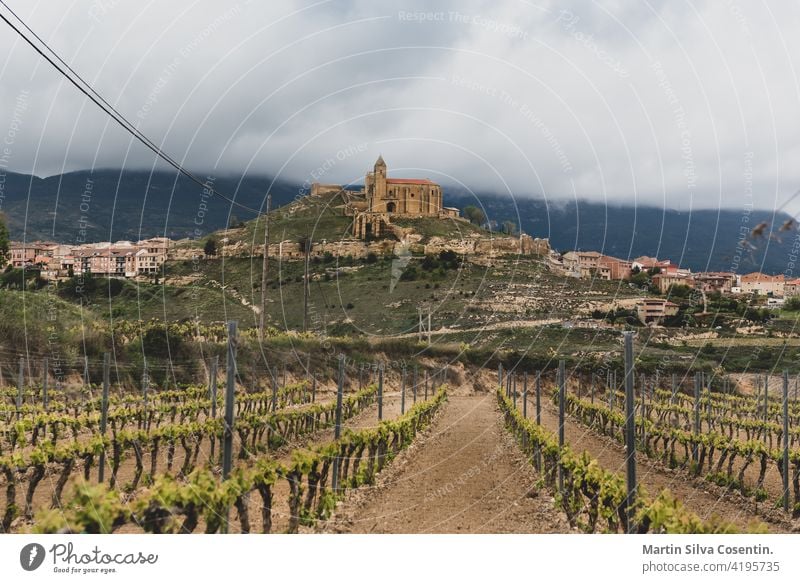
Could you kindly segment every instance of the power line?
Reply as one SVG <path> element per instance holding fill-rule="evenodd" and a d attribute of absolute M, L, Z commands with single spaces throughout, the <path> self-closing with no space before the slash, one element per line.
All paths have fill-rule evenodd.
<path fill-rule="evenodd" d="M 0 2 L 33 37 L 51 53 L 53 57 L 49 56 L 4 15 L 0 12 L 0 18 L 54 68 L 82 93 L 136 139 L 180 173 L 205 189 L 209 190 L 212 195 L 219 197 L 233 205 L 253 213 L 257 216 L 263 214 L 258 210 L 247 206 L 220 192 L 188 170 L 161 149 L 122 115 L 68 64 L 38 35 L 2 0 Z M 53 58 L 61 64 L 64 68 L 55 62 Z M 79 84 L 75 78 L 79 80 L 83 85 Z M 66 72 L 73 74 L 74 78 Z"/>
<path fill-rule="evenodd" d="M 779 213 L 785 209 L 788 205 L 790 203 L 799 196 L 800 196 L 800 189 L 793 194 L 776 210 L 776 214 Z"/>

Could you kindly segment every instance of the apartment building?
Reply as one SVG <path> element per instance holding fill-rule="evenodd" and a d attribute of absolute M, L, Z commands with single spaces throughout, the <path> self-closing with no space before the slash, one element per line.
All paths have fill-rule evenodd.
<path fill-rule="evenodd" d="M 150 274 L 157 273 L 167 256 L 165 256 L 145 248 L 136 252 L 135 259 L 135 269 L 137 274 Z"/>
<path fill-rule="evenodd" d="M 778 297 L 783 297 L 785 293 L 785 278 L 783 274 L 773 276 L 756 272 L 741 276 L 740 285 L 742 293 Z"/>
<path fill-rule="evenodd" d="M 138 273 L 136 265 L 136 254 L 133 250 L 108 248 L 110 249 L 97 251 L 88 257 L 89 261 L 88 272 L 94 275 L 106 277 L 117 277 L 121 278 L 132 277 Z"/>

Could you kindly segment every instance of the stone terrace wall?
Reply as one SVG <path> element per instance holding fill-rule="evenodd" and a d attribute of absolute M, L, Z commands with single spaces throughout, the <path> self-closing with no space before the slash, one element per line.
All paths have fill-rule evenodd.
<path fill-rule="evenodd" d="M 511 254 L 546 256 L 550 250 L 549 241 L 524 235 L 520 238 L 500 236 L 496 237 L 488 237 L 472 236 L 460 239 L 447 239 L 435 237 L 421 247 L 425 254 L 436 254 L 448 250 L 467 256 L 496 257 Z M 335 256 L 351 256 L 356 259 L 365 258 L 370 252 L 380 256 L 393 254 L 399 243 L 392 241 L 376 241 L 367 243 L 356 239 L 346 239 L 339 241 L 324 241 L 314 243 L 311 253 L 311 257 L 322 256 L 327 252 Z M 299 260 L 305 257 L 299 243 L 293 240 L 270 245 L 270 257 L 280 257 L 284 260 Z M 254 247 L 248 243 L 238 242 L 219 246 L 218 254 L 228 257 L 246 257 L 263 255 L 261 246 Z M 202 248 L 184 248 L 170 250 L 170 259 L 179 260 L 190 260 L 197 255 L 202 253 Z"/>

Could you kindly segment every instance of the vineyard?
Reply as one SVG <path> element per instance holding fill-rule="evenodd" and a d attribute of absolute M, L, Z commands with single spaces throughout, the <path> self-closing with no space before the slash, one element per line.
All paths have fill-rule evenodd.
<path fill-rule="evenodd" d="M 568 377 L 562 362 L 556 370 L 527 371 L 505 370 L 476 372 L 471 393 L 452 392 L 445 413 L 440 435 L 422 440 L 433 452 L 420 451 L 403 473 L 341 514 L 333 532 L 476 532 L 749 533 L 794 531 L 800 508 L 798 427 L 800 403 L 760 391 L 755 395 L 731 395 L 731 385 L 689 373 L 678 379 L 638 376 L 632 386 L 630 407 L 626 407 L 626 393 L 611 373 L 603 383 L 598 373 L 577 371 Z M 513 438 L 511 445 L 494 433 L 497 442 L 472 451 L 474 443 L 491 434 L 478 419 L 503 427 Z M 492 407 L 488 395 L 474 389 L 479 384 L 497 387 Z M 625 446 L 627 428 L 631 429 L 636 455 L 630 456 Z M 461 433 L 460 423 L 475 423 L 476 431 Z M 486 513 L 487 498 L 503 501 Z M 533 501 L 543 498 L 553 502 L 548 509 Z M 523 460 L 506 457 L 509 449 L 519 452 Z M 522 517 L 516 507 L 539 516 Z M 414 480 L 415 472 L 425 472 L 425 480 Z M 469 449 L 466 459 L 454 461 Z M 484 522 L 469 519 L 477 513 Z M 631 473 L 631 462 L 641 473 Z M 499 411 L 497 422 L 490 419 Z"/>
<path fill-rule="evenodd" d="M 545 481 L 555 491 L 557 504 L 566 514 L 570 522 L 585 531 L 640 532 L 730 532 L 768 528 L 755 520 L 768 520 L 770 530 L 787 530 L 800 513 L 800 402 L 790 399 L 788 374 L 784 373 L 782 397 L 768 394 L 766 379 L 755 395 L 733 395 L 727 382 L 713 392 L 710 381 L 702 374 L 686 375 L 678 382 L 673 374 L 668 387 L 665 379 L 630 376 L 630 386 L 618 385 L 614 373 L 604 378 L 594 373 L 566 378 L 563 362 L 555 373 L 537 371 L 528 390 L 528 375 L 498 371 L 498 398 L 507 425 Z M 721 521 L 712 513 L 706 522 L 687 509 L 686 504 L 661 487 L 652 498 L 629 464 L 637 457 L 645 462 L 648 472 L 642 481 L 664 486 L 658 475 L 669 476 L 670 484 L 680 488 L 689 483 L 699 491 L 689 493 L 690 505 L 702 513 L 706 504 L 721 510 L 727 506 L 740 507 L 732 512 L 734 523 Z M 617 467 L 605 468 L 587 452 L 577 455 L 565 439 L 566 427 L 577 437 L 575 447 L 607 437 L 621 446 Z M 610 460 L 614 447 L 607 442 L 597 450 Z M 711 496 L 705 496 L 713 483 L 716 488 Z M 528 418 L 529 406 L 535 413 Z"/>
<path fill-rule="evenodd" d="M 788 399 L 788 376 L 781 397 L 760 386 L 755 394 L 734 394 L 730 385 L 693 373 L 669 378 L 631 374 L 618 383 L 615 373 L 575 371 L 568 375 L 563 361 L 553 370 L 460 369 L 431 362 L 404 364 L 389 376 L 385 363 L 357 364 L 340 355 L 334 368 L 321 376 L 335 378 L 334 387 L 321 382 L 310 369 L 303 380 L 271 373 L 263 390 L 237 380 L 235 327 L 231 329 L 224 372 L 217 357 L 207 364 L 210 376 L 206 384 L 175 384 L 163 389 L 144 381 L 138 390 L 111 387 L 109 356 L 103 358 L 102 383 L 70 387 L 23 383 L 22 365 L 19 386 L 0 389 L 0 528 L 2 532 L 75 533 L 204 533 L 391 532 L 571 532 L 708 533 L 790 531 L 800 512 L 800 401 Z"/>
<path fill-rule="evenodd" d="M 0 390 L 0 482 L 4 491 L 0 532 L 150 532 L 154 533 L 227 532 L 292 532 L 328 517 L 339 498 L 349 489 L 372 483 L 378 473 L 428 425 L 447 398 L 442 372 L 403 368 L 401 386 L 389 392 L 382 366 L 356 368 L 339 358 L 337 387 L 319 386 L 316 376 L 280 386 L 275 374 L 266 391 L 249 391 L 236 381 L 236 352 L 231 341 L 225 386 L 219 383 L 216 360 L 210 364 L 212 374 L 207 385 L 190 385 L 161 390 L 146 383 L 143 391 L 133 393 L 111 390 L 109 357 L 104 359 L 103 384 L 72 390 L 48 390 L 47 383 Z"/>

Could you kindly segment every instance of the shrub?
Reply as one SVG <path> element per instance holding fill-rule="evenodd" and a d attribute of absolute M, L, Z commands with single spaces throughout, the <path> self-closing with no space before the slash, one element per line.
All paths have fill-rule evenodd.
<path fill-rule="evenodd" d="M 417 279 L 419 274 L 415 265 L 408 265 L 405 269 L 400 276 L 400 281 L 413 281 Z"/>
<path fill-rule="evenodd" d="M 791 311 L 796 311 L 800 310 L 800 296 L 794 296 L 787 299 L 784 305 L 785 309 Z"/>

